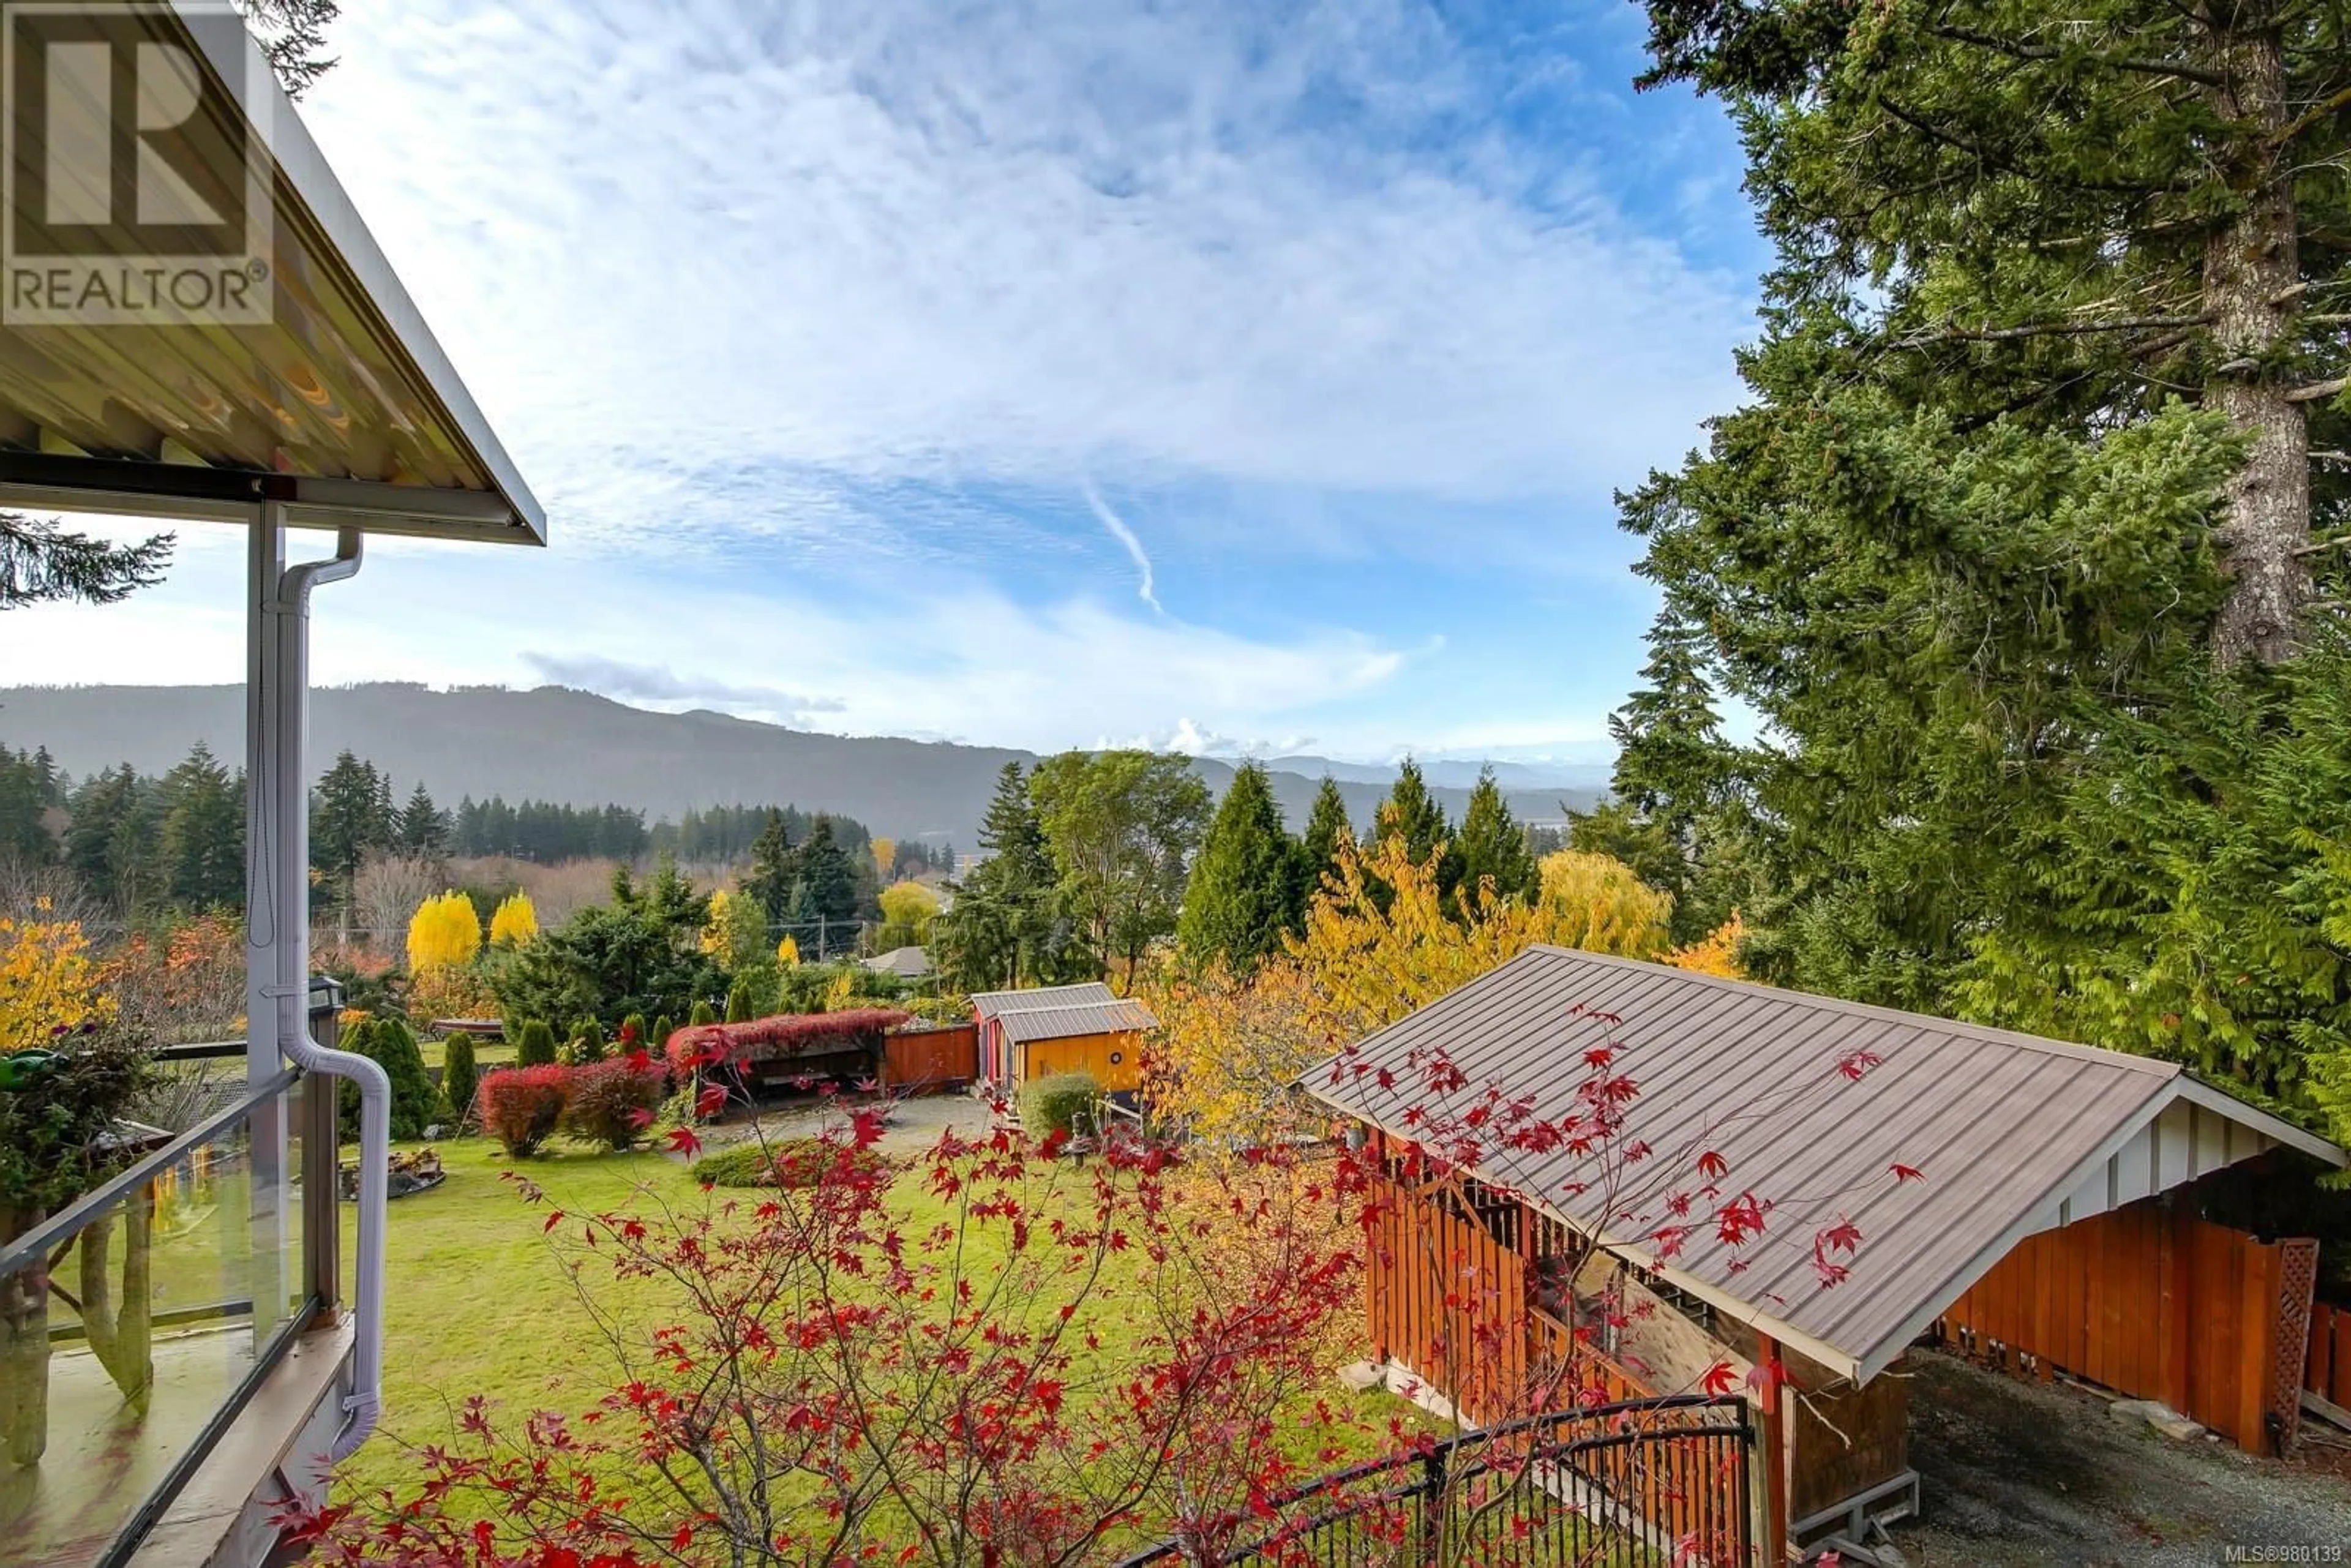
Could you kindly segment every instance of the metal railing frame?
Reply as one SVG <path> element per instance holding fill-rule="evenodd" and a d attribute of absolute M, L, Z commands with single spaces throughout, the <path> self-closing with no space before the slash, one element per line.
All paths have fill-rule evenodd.
<path fill-rule="evenodd" d="M 1754 1521 L 1743 1517 L 1749 1506 L 1745 1480 L 1757 1432 L 1747 1405 L 1740 1396 L 1677 1395 L 1545 1413 L 1463 1433 L 1424 1449 L 1374 1459 L 1322 1476 L 1267 1500 L 1266 1511 L 1277 1517 L 1351 1487 L 1390 1474 L 1411 1478 L 1373 1491 L 1364 1492 L 1235 1545 L 1220 1555 L 1219 1562 L 1285 1561 L 1317 1532 L 1410 1500 L 1421 1502 L 1416 1542 L 1424 1561 L 1432 1561 L 1438 1520 L 1427 1505 L 1443 1496 L 1447 1485 L 1497 1470 L 1477 1456 L 1477 1448 L 1549 1428 L 1591 1424 L 1602 1427 L 1620 1417 L 1699 1411 L 1725 1411 L 1722 1421 L 1633 1431 L 1599 1431 L 1552 1444 L 1540 1444 L 1520 1460 L 1527 1470 L 1558 1470 L 1577 1456 L 1635 1443 L 1697 1438 L 1738 1440 L 1741 1458 L 1741 1483 L 1736 1492 L 1750 1552 Z M 1195 1563 L 1195 1549 L 1180 1540 L 1169 1540 L 1120 1560 L 1113 1568 L 1154 1568 L 1155 1564 Z"/>

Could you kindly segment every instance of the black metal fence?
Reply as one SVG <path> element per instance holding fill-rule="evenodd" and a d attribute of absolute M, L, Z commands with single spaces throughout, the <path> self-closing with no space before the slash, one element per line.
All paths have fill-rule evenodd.
<path fill-rule="evenodd" d="M 1527 1417 L 1328 1475 L 1273 1500 L 1268 1515 L 1170 1541 L 1125 1559 L 1117 1568 L 1229 1568 L 1262 1564 L 1293 1568 L 1497 1568 L 1502 1565 L 1572 1565 L 1575 1568 L 1746 1568 L 1756 1561 L 1749 1481 L 1754 1431 L 1743 1399 L 1682 1395 Z"/>

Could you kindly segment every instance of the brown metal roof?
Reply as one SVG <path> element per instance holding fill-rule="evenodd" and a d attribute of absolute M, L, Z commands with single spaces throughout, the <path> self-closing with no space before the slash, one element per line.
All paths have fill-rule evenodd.
<path fill-rule="evenodd" d="M 1440 1045 L 1471 1086 L 1449 1103 L 1459 1113 L 1491 1083 L 1552 1119 L 1573 1111 L 1586 1050 L 1612 1037 L 1624 1048 L 1619 1065 L 1638 1085 L 1625 1134 L 1657 1151 L 1648 1167 L 1617 1177 L 1619 1218 L 1601 1225 L 1604 1199 L 1590 1159 L 1501 1151 L 1479 1172 L 1588 1232 L 1603 1232 L 1620 1252 L 1851 1376 L 1871 1377 L 2024 1236 L 2283 1144 L 2341 1166 L 2344 1153 L 2279 1119 L 2227 1099 L 2172 1063 L 1577 951 L 1538 946 L 1371 1038 L 1301 1082 L 1327 1103 L 1408 1137 L 1405 1111 L 1431 1098 L 1410 1064 Z M 1749 1191 L 1779 1207 L 1766 1241 L 1734 1254 L 1705 1225 L 1670 1266 L 1646 1242 L 1666 1223 L 1663 1184 L 1694 1189 L 1697 1156 L 1711 1149 L 1728 1162 L 1724 1197 Z M 1844 1283 L 1823 1289 L 1810 1261 L 1814 1230 L 1837 1216 L 1852 1219 L 1863 1237 Z M 1841 1075 L 1838 1063 L 1864 1051 L 1880 1060 L 1856 1082 Z M 1888 1171 L 1896 1161 L 1924 1172 L 1925 1180 L 1896 1183 Z M 1393 1091 L 1376 1087 L 1380 1068 L 1395 1075 Z"/>
<path fill-rule="evenodd" d="M 996 1014 L 1006 1039 L 1016 1043 L 1095 1034 L 1137 1031 L 1154 1027 L 1155 1019 L 1144 1007 L 1132 1000 L 1114 998 L 1108 1002 L 1092 1002 L 1037 1008 L 1004 1009 Z"/>
<path fill-rule="evenodd" d="M 979 1019 L 985 1020 L 1008 1010 L 1090 1003 L 1108 1004 L 1118 999 L 1106 985 L 1098 981 L 1079 984 L 970 994 L 969 998 Z"/>

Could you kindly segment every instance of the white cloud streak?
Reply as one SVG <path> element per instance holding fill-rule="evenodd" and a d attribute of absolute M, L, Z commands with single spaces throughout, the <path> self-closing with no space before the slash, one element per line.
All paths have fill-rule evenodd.
<path fill-rule="evenodd" d="M 1153 564 L 1136 534 L 1106 503 L 1090 477 L 1083 484 L 1083 497 L 1091 511 L 1127 552 L 1139 571 L 1138 597 L 1156 612 L 1166 613 L 1155 591 Z"/>

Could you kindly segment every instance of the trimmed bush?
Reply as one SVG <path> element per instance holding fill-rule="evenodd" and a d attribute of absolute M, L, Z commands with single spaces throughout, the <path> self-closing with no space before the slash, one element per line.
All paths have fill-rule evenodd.
<path fill-rule="evenodd" d="M 549 1062 L 494 1071 L 481 1078 L 478 1093 L 483 1128 L 513 1157 L 528 1157 L 559 1128 L 564 1116 L 575 1070 Z"/>
<path fill-rule="evenodd" d="M 1031 1081 L 1019 1091 L 1019 1106 L 1021 1126 L 1030 1136 L 1041 1138 L 1056 1132 L 1066 1135 L 1091 1134 L 1098 1129 L 1103 1095 L 1100 1083 L 1092 1074 L 1081 1071 L 1050 1075 Z"/>
<path fill-rule="evenodd" d="M 697 1000 L 694 1004 L 690 1012 L 688 1022 L 690 1026 L 699 1026 L 721 1021 L 716 1009 L 706 1000 Z"/>
<path fill-rule="evenodd" d="M 797 1190 L 814 1186 L 840 1166 L 845 1155 L 848 1171 L 876 1176 L 886 1168 L 886 1161 L 873 1149 L 852 1149 L 815 1137 L 802 1137 L 763 1145 L 755 1139 L 706 1156 L 690 1167 L 694 1179 L 706 1185 L 729 1187 L 778 1186 Z"/>
<path fill-rule="evenodd" d="M 346 1031 L 340 1048 L 368 1057 L 383 1068 L 391 1082 L 390 1129 L 393 1140 L 419 1140 L 434 1117 L 437 1096 L 416 1040 L 404 1023 L 393 1019 L 363 1019 Z M 356 1085 L 345 1080 L 337 1090 L 340 1136 L 347 1141 L 358 1138 L 360 1100 Z"/>
<path fill-rule="evenodd" d="M 575 1061 L 584 1064 L 602 1061 L 606 1054 L 606 1041 L 600 1023 L 593 1017 L 580 1020 L 574 1028 L 572 1037 Z"/>
<path fill-rule="evenodd" d="M 725 1021 L 731 1023 L 746 1022 L 757 1016 L 755 1000 L 750 986 L 747 980 L 737 979 L 728 990 Z"/>
<path fill-rule="evenodd" d="M 637 1012 L 627 1016 L 622 1023 L 617 1039 L 617 1054 L 625 1055 L 635 1051 L 644 1051 L 650 1054 L 656 1051 L 657 1043 L 650 1040 L 651 1029 L 644 1014 Z"/>
<path fill-rule="evenodd" d="M 559 1045 L 549 1025 L 543 1021 L 533 1020 L 523 1024 L 516 1040 L 516 1066 L 521 1067 L 555 1065 Z"/>
<path fill-rule="evenodd" d="M 668 1038 L 674 1030 L 674 1026 L 669 1016 L 664 1015 L 656 1019 L 653 1024 L 651 1033 L 643 1043 L 646 1050 L 658 1059 L 664 1054 Z"/>
<path fill-rule="evenodd" d="M 614 1150 L 628 1150 L 650 1127 L 663 1099 L 665 1073 L 657 1064 L 636 1065 L 623 1056 L 582 1065 L 573 1072 L 564 1118 L 564 1129 L 574 1137 L 602 1144 Z"/>
<path fill-rule="evenodd" d="M 471 1113 L 479 1078 L 473 1041 L 465 1034 L 448 1036 L 444 1044 L 444 1064 L 441 1089 L 455 1127 L 462 1128 Z"/>

